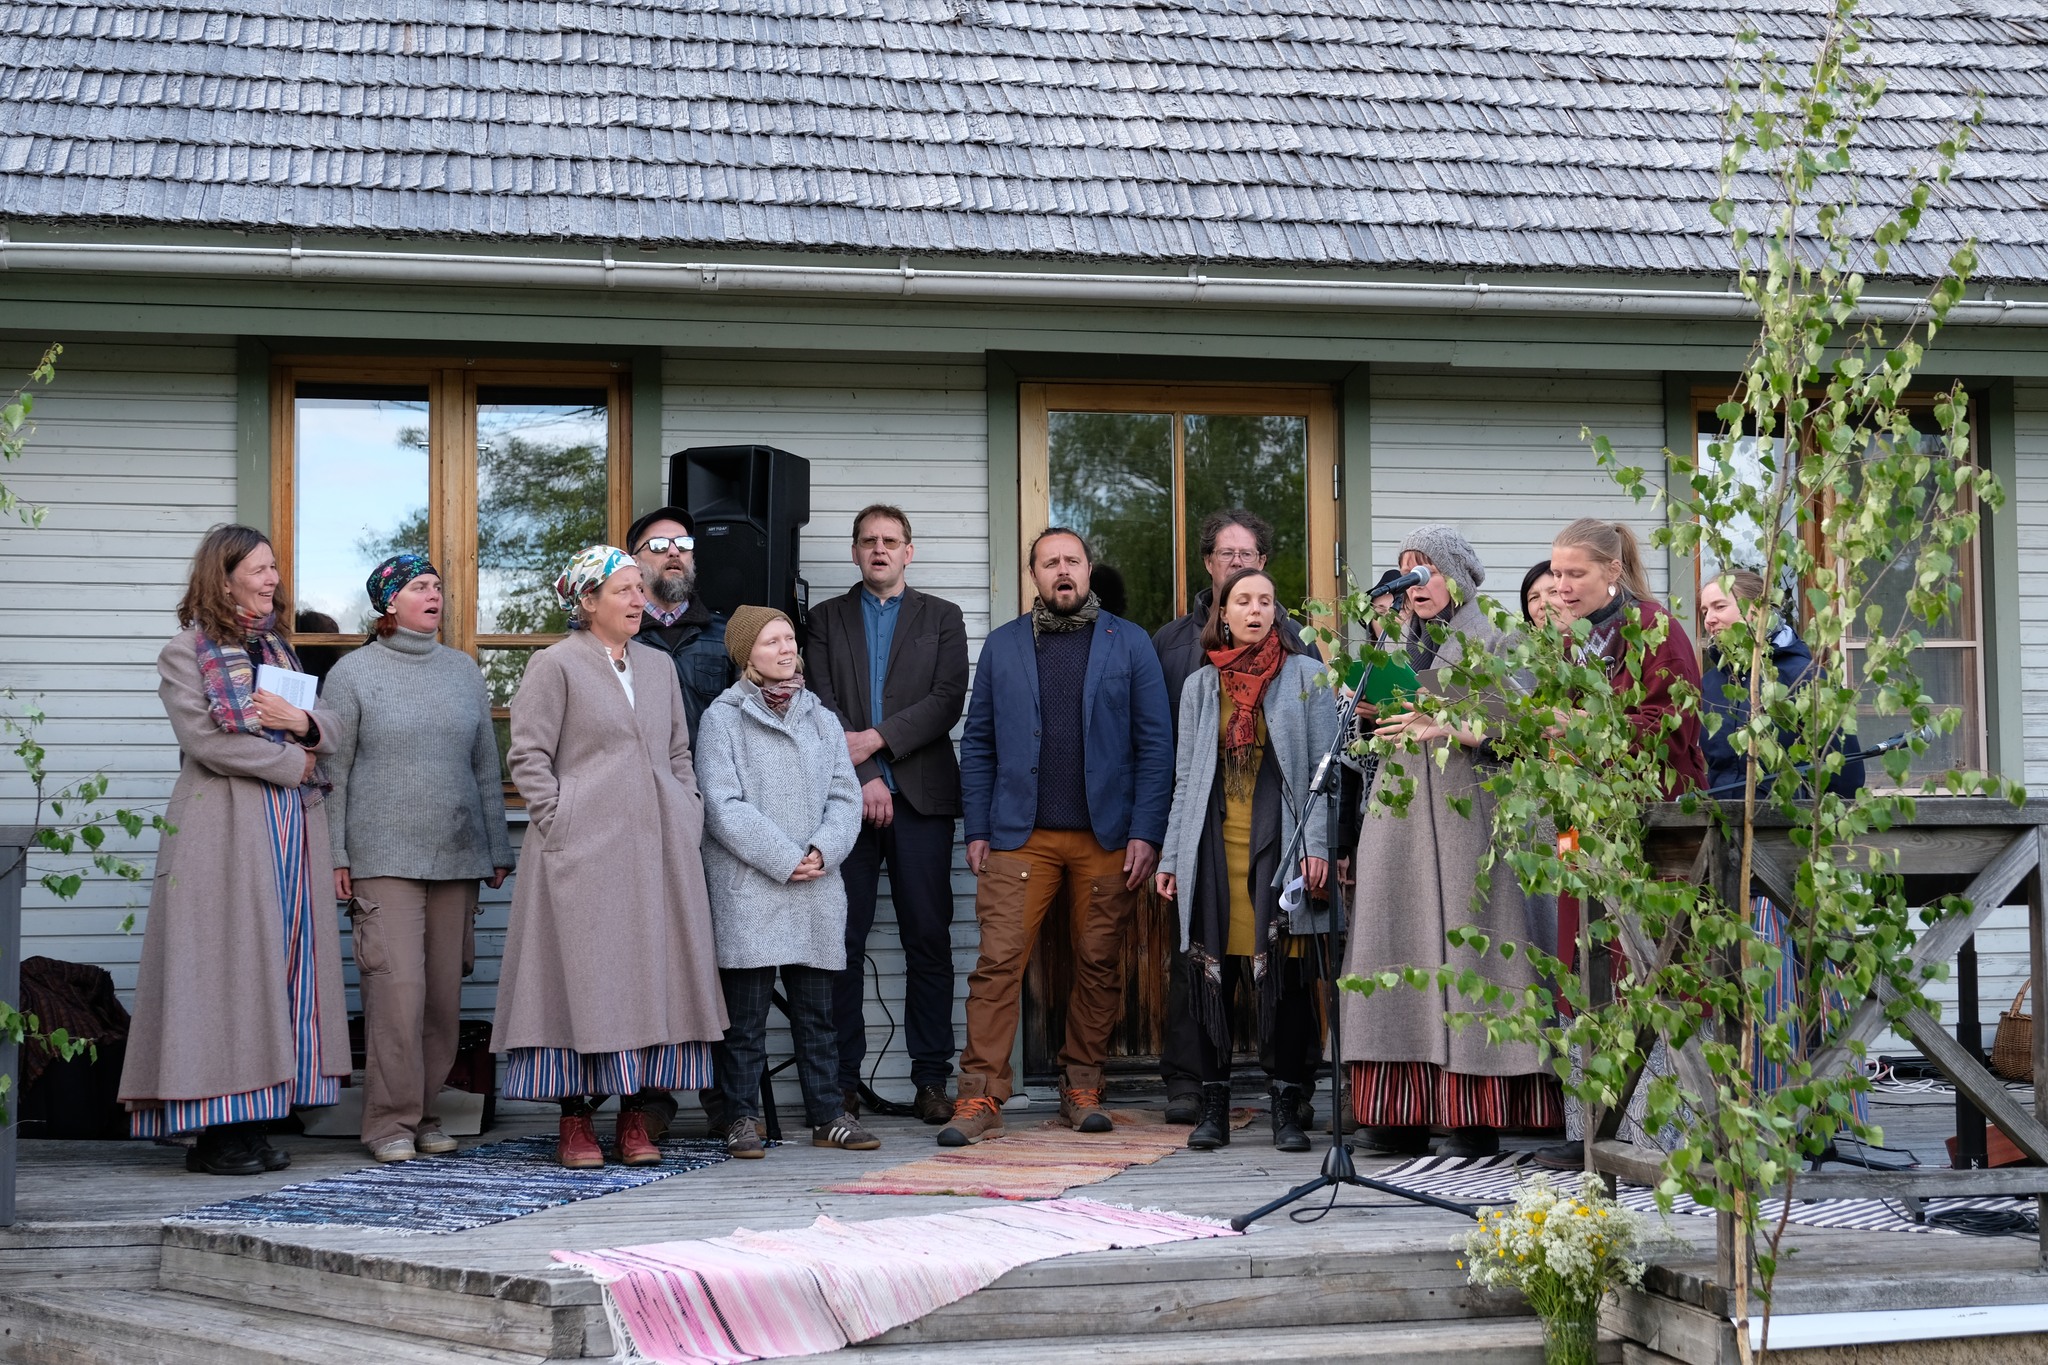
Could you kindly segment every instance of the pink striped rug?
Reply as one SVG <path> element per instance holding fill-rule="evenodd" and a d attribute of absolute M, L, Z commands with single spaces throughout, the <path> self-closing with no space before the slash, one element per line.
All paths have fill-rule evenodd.
<path fill-rule="evenodd" d="M 601 1282 L 620 1360 L 672 1365 L 719 1365 L 832 1351 L 911 1321 L 982 1288 L 1017 1266 L 1070 1254 L 1238 1235 L 1218 1221 L 1075 1199 L 992 1206 L 957 1212 L 846 1223 L 822 1216 L 808 1228 L 769 1232 L 741 1229 L 726 1237 L 580 1252 L 555 1251 L 555 1260 L 584 1270 Z"/>

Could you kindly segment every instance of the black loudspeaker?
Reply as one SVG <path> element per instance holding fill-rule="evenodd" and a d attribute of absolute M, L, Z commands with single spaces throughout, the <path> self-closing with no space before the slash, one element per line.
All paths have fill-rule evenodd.
<path fill-rule="evenodd" d="M 689 448 L 670 457 L 670 502 L 687 510 L 693 519 L 698 593 L 712 610 L 726 615 L 742 604 L 773 606 L 786 611 L 797 625 L 800 641 L 807 631 L 808 585 L 801 576 L 800 537 L 810 515 L 809 461 L 786 451 L 762 445 Z"/>

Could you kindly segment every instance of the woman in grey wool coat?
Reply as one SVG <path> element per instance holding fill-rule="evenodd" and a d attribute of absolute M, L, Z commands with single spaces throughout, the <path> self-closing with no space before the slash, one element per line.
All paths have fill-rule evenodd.
<path fill-rule="evenodd" d="M 704 866 L 729 1026 L 714 1056 L 728 1124 L 727 1151 L 737 1158 L 764 1156 L 759 1121 L 768 1011 L 778 967 L 787 996 L 799 1077 L 814 1145 L 869 1151 L 881 1143 L 845 1111 L 837 1079 L 837 1044 L 833 1013 L 834 979 L 845 963 L 846 900 L 838 869 L 859 835 L 861 790 L 837 719 L 803 684 L 794 629 L 786 615 L 770 607 L 740 606 L 727 623 L 726 648 L 743 676 L 704 712 L 697 734 L 697 774 L 705 802 Z"/>
<path fill-rule="evenodd" d="M 1189 973 L 1187 998 L 1202 1039 L 1202 1112 L 1187 1141 L 1190 1148 L 1209 1151 L 1230 1142 L 1231 1001 L 1242 986 L 1257 1005 L 1259 1056 L 1268 1076 L 1273 1142 L 1280 1151 L 1303 1152 L 1311 1147 L 1298 1115 L 1313 1084 L 1321 1040 L 1315 1005 L 1315 984 L 1327 978 L 1325 941 L 1330 919 L 1323 895 L 1328 873 L 1327 821 L 1310 817 L 1298 863 L 1280 867 L 1296 833 L 1294 802 L 1308 789 L 1315 764 L 1334 740 L 1337 710 L 1319 661 L 1288 650 L 1276 626 L 1282 615 L 1272 578 L 1263 569 L 1242 569 L 1223 583 L 1201 637 L 1208 663 L 1191 675 L 1181 693 L 1174 798 L 1154 889 L 1179 907 L 1180 945 Z M 1285 898 L 1278 884 L 1295 883 L 1298 895 Z"/>

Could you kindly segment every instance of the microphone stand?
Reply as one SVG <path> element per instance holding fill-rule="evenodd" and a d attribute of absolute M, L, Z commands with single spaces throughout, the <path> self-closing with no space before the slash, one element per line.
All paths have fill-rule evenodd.
<path fill-rule="evenodd" d="M 1337 978 L 1344 960 L 1347 932 L 1345 898 L 1333 864 L 1326 879 L 1330 909 L 1330 947 L 1324 983 L 1331 1044 L 1332 1106 L 1329 1130 L 1333 1141 L 1318 1177 L 1294 1188 L 1254 1210 L 1231 1218 L 1230 1227 L 1239 1232 L 1267 1215 L 1325 1189 L 1347 1186 L 1368 1189 L 1476 1219 L 1478 1207 L 1407 1189 L 1359 1175 L 1342 1131 L 1347 1085 L 1342 1046 L 1341 1008 Z M 1328 850 L 1335 853 L 1341 838 L 1337 783 L 1361 697 L 1372 674 L 1369 661 L 1363 676 L 1339 709 L 1338 723 L 1331 747 L 1319 762 L 1296 811 L 1295 834 L 1282 857 L 1278 877 L 1290 880 L 1305 850 L 1307 823 L 1318 796 L 1324 800 Z M 1367 781 L 1360 808 L 1370 799 L 1371 781 Z"/>

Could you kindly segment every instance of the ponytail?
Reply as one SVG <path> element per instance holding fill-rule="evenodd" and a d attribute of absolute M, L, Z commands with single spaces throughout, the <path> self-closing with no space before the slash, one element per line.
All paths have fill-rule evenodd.
<path fill-rule="evenodd" d="M 1620 565 L 1620 584 L 1638 599 L 1652 600 L 1653 596 L 1643 562 L 1640 543 L 1634 531 L 1626 523 L 1581 517 L 1560 531 L 1554 539 L 1553 546 L 1581 548 L 1601 562 Z"/>

